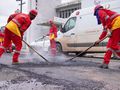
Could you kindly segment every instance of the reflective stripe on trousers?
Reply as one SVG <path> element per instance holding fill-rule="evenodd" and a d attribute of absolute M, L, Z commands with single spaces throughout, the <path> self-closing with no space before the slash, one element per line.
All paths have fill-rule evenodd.
<path fill-rule="evenodd" d="M 14 53 L 19 53 L 20 55 L 20 51 L 15 50 Z"/>
<path fill-rule="evenodd" d="M 21 25 L 16 19 L 12 19 L 12 21 L 16 23 L 18 26 L 19 27 L 21 27 Z"/>
<path fill-rule="evenodd" d="M 120 50 L 114 50 L 110 48 L 107 49 L 111 51 L 112 51 L 113 54 L 118 58 L 120 58 L 120 56 L 117 55 L 118 52 L 119 54 Z"/>
<path fill-rule="evenodd" d="M 105 18 L 105 20 L 106 22 L 109 17 L 111 21 L 112 20 L 117 16 L 120 15 L 116 13 L 111 16 L 108 16 L 108 14 Z"/>
<path fill-rule="evenodd" d="M 0 48 L 4 49 L 5 50 L 7 49 L 3 46 L 0 46 Z"/>

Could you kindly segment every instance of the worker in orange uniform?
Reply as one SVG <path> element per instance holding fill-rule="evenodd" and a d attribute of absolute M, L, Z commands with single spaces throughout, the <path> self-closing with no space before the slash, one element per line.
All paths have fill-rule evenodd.
<path fill-rule="evenodd" d="M 0 30 L 0 46 L 2 46 L 4 39 L 4 32 L 3 34 Z"/>
<path fill-rule="evenodd" d="M 17 15 L 6 25 L 5 30 L 5 36 L 3 44 L 1 48 L 0 49 L 0 57 L 1 57 L 5 50 L 9 45 L 11 43 L 11 39 L 15 45 L 16 49 L 13 55 L 12 62 L 14 64 L 18 64 L 19 61 L 18 60 L 22 46 L 22 40 L 24 32 L 27 30 L 31 23 L 31 20 L 35 19 L 36 15 L 37 15 L 37 11 L 36 10 L 32 10 L 28 13 L 30 14 L 27 14 L 21 13 Z"/>
<path fill-rule="evenodd" d="M 49 35 L 50 43 L 51 53 L 54 57 L 56 54 L 56 44 L 55 39 L 57 36 L 57 28 L 55 24 L 54 25 L 53 21 L 50 20 L 49 23 L 50 24 Z"/>
<path fill-rule="evenodd" d="M 99 38 L 100 39 L 96 41 L 95 44 L 95 45 L 99 44 L 100 40 L 104 38 L 107 34 L 107 32 L 111 33 L 109 35 L 109 39 L 107 45 L 107 50 L 104 56 L 103 64 L 99 67 L 106 69 L 110 68 L 108 66 L 108 65 L 110 61 L 112 53 L 119 57 L 120 55 L 120 47 L 119 43 L 120 39 L 120 15 L 117 13 L 113 11 L 103 8 L 103 6 L 99 5 L 98 4 L 95 8 L 95 10 L 94 15 L 96 16 L 98 23 L 98 24 L 102 24 L 103 28 L 103 31 Z"/>
<path fill-rule="evenodd" d="M 15 13 L 10 15 L 7 21 L 8 24 L 16 15 L 21 14 L 19 12 L 15 12 Z M 13 51 L 12 48 L 12 40 L 11 42 L 7 48 L 6 52 L 7 51 L 12 52 Z"/>

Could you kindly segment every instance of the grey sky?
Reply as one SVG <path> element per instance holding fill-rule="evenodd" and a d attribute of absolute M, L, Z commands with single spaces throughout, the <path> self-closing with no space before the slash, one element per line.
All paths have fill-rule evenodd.
<path fill-rule="evenodd" d="M 19 9 L 21 7 L 18 5 L 20 2 L 21 1 L 11 0 L 0 0 L 0 27 L 6 24 L 7 19 L 9 15 L 15 12 L 15 10 Z M 25 5 L 23 5 L 23 12 L 27 13 L 27 10 L 28 6 L 27 1 L 29 0 L 24 0 L 22 1 L 27 3 Z M 65 3 L 69 1 L 73 1 L 71 0 L 60 0 L 64 3 Z"/>
<path fill-rule="evenodd" d="M 7 19 L 9 15 L 15 12 L 15 10 L 19 9 L 20 7 L 18 4 L 21 2 L 14 0 L 1 0 L 0 3 L 0 26 L 1 26 L 6 23 Z M 23 12 L 27 12 L 27 4 L 26 4 L 24 5 L 23 6 Z M 27 0 L 23 0 L 23 3 L 25 1 L 26 3 Z"/>
<path fill-rule="evenodd" d="M 18 5 L 17 4 L 15 1 L 16 0 L 1 0 L 0 3 L 0 15 L 7 15 L 14 12 Z"/>

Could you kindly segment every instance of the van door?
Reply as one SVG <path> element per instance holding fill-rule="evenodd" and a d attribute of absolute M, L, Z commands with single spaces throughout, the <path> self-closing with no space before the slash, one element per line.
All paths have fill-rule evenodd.
<path fill-rule="evenodd" d="M 75 29 L 77 17 L 71 17 L 71 19 L 70 17 L 64 26 L 62 32 L 63 30 L 63 37 L 61 41 L 62 41 L 62 44 L 63 48 L 62 46 L 64 52 L 65 51 L 74 51 L 75 49 L 74 45 L 76 41 L 75 38 Z"/>
<path fill-rule="evenodd" d="M 92 13 L 86 13 L 86 14 L 79 17 L 77 21 L 77 26 L 76 24 L 77 32 L 76 30 L 77 34 L 76 32 L 77 36 L 76 34 L 77 41 L 76 46 L 76 51 L 83 51 L 91 45 L 97 40 L 98 40 L 100 33 L 101 35 L 102 29 L 101 27 L 103 26 L 98 26 L 96 21 L 96 17 L 94 17 Z M 95 51 L 100 50 L 96 48 L 100 48 L 98 47 L 97 47 L 93 50 L 92 49 L 94 48 L 92 48 L 89 50 Z"/>

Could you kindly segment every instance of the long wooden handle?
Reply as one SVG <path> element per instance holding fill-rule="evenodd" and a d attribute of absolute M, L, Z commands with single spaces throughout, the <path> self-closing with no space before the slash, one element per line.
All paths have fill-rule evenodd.
<path fill-rule="evenodd" d="M 71 58 L 72 59 L 70 59 L 66 61 L 70 61 L 81 55 L 86 52 L 91 48 L 94 46 L 95 46 L 95 42 L 91 45 L 85 50 L 81 52 L 77 55 L 76 56 Z M 99 43 L 101 42 L 108 37 L 109 37 L 108 34 L 107 36 L 102 39 L 101 39 Z"/>
<path fill-rule="evenodd" d="M 29 45 L 26 41 L 22 40 L 27 46 L 35 52 L 47 62 L 49 63 L 49 61 L 44 57 L 40 54 L 33 48 Z"/>

